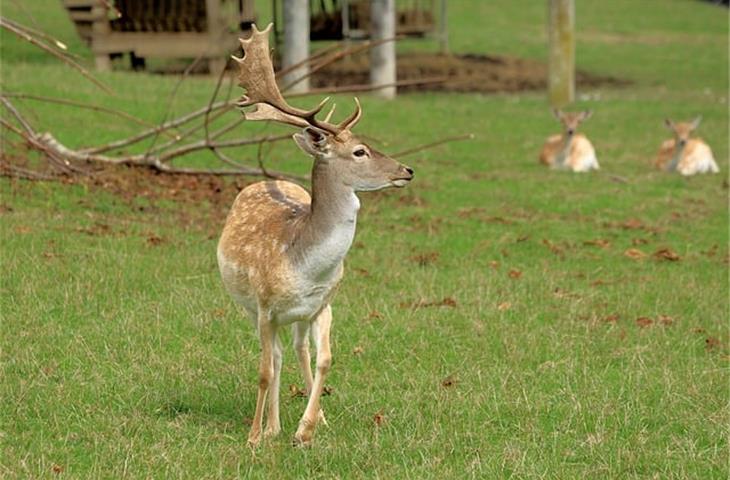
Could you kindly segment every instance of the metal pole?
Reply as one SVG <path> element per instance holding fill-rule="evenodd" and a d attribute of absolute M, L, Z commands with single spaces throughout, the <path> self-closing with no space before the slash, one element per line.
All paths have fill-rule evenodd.
<path fill-rule="evenodd" d="M 309 57 L 310 25 L 309 0 L 284 0 L 283 5 L 284 40 L 282 59 L 282 68 L 287 68 L 303 61 Z M 305 64 L 293 70 L 282 78 L 282 85 L 287 85 L 308 74 L 310 65 Z M 301 93 L 309 90 L 309 77 L 290 87 L 289 93 Z"/>
<path fill-rule="evenodd" d="M 575 36 L 574 32 L 575 12 L 574 0 L 548 0 L 548 31 L 549 53 L 549 69 L 548 80 L 549 100 L 552 107 L 561 108 L 573 101 L 575 92 Z"/>
<path fill-rule="evenodd" d="M 394 41 L 389 41 L 370 49 L 370 82 L 372 86 L 385 85 L 393 85 L 396 81 L 396 54 Z M 375 41 L 395 37 L 395 0 L 371 0 L 371 39 Z M 392 99 L 396 94 L 396 86 L 390 86 L 373 91 L 375 94 L 383 98 Z"/>

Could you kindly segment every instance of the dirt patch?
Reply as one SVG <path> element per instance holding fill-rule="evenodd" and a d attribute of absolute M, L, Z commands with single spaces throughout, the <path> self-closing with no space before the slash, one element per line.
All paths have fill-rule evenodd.
<path fill-rule="evenodd" d="M 465 55 L 444 55 L 429 53 L 411 53 L 398 56 L 397 63 L 397 81 L 410 81 L 443 78 L 444 82 L 399 87 L 399 92 L 422 91 L 478 92 L 488 93 L 546 89 L 547 83 L 547 65 L 541 62 L 513 57 L 469 54 Z M 361 85 L 369 83 L 369 61 L 367 55 L 359 55 L 331 65 L 314 74 L 311 81 L 313 88 L 327 88 L 348 85 Z M 604 86 L 618 87 L 629 85 L 629 81 L 608 76 L 596 75 L 579 71 L 575 74 L 577 85 L 582 88 Z"/>

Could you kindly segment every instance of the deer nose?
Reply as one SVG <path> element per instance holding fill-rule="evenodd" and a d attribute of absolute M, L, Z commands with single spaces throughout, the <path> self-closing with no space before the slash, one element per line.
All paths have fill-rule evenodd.
<path fill-rule="evenodd" d="M 573 135 L 574 134 L 574 130 L 572 129 L 568 129 L 568 133 L 569 135 Z"/>
<path fill-rule="evenodd" d="M 412 177 L 414 176 L 414 170 L 411 168 L 407 166 L 404 166 L 405 171 Z"/>

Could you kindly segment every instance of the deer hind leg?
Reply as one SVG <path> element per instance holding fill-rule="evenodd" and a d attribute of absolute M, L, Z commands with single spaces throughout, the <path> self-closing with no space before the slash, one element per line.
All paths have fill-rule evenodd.
<path fill-rule="evenodd" d="M 310 324 L 307 322 L 295 322 L 292 327 L 293 335 L 293 344 L 302 376 L 304 381 L 306 394 L 309 395 L 312 390 L 313 378 L 311 368 L 311 360 L 309 346 L 309 338 Z"/>
<path fill-rule="evenodd" d="M 316 364 L 317 368 L 306 408 L 304 413 L 301 419 L 294 439 L 296 444 L 306 445 L 311 442 L 315 428 L 321 415 L 320 404 L 320 398 L 322 394 L 326 377 L 331 365 L 330 336 L 330 330 L 332 319 L 331 307 L 328 304 L 319 314 L 312 324 L 312 330 L 317 352 L 316 355 Z"/>
<path fill-rule="evenodd" d="M 274 331 L 273 340 L 273 350 L 272 354 L 273 366 L 273 377 L 269 385 L 267 421 L 264 433 L 264 437 L 273 437 L 279 434 L 281 430 L 279 410 L 280 377 L 282 364 L 282 346 L 278 335 Z"/>
<path fill-rule="evenodd" d="M 261 431 L 264 412 L 264 405 L 268 391 L 274 377 L 273 351 L 276 332 L 271 320 L 270 312 L 266 311 L 259 307 L 258 320 L 257 326 L 261 345 L 261 354 L 259 366 L 259 382 L 255 413 L 248 438 L 249 445 L 254 446 L 258 444 L 261 438 Z"/>

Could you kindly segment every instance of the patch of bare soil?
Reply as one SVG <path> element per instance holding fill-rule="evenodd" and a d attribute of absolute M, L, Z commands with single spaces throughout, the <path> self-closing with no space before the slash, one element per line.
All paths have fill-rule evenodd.
<path fill-rule="evenodd" d="M 409 53 L 398 56 L 397 65 L 397 81 L 405 81 L 444 78 L 443 82 L 398 87 L 400 92 L 421 91 L 477 92 L 488 93 L 546 89 L 547 83 L 547 65 L 537 61 L 505 56 L 467 54 L 463 55 L 443 55 L 431 53 Z M 369 61 L 367 55 L 358 55 L 330 65 L 312 76 L 312 88 L 326 88 L 350 85 L 361 85 L 369 83 Z M 578 87 L 625 86 L 631 83 L 626 80 L 579 71 L 575 74 Z"/>

